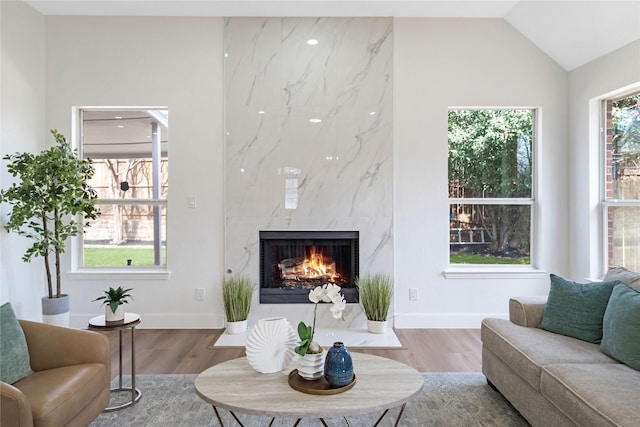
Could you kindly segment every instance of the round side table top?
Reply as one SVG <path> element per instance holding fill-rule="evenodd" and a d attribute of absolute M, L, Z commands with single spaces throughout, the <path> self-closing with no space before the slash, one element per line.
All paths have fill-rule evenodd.
<path fill-rule="evenodd" d="M 300 418 L 342 416 L 357 415 L 399 406 L 415 397 L 421 392 L 423 385 L 422 375 L 410 366 L 393 360 L 377 356 L 352 352 L 352 356 L 356 381 L 352 389 L 339 394 L 321 396 L 303 393 L 295 390 L 288 384 L 288 371 L 266 374 L 259 373 L 252 368 L 245 357 L 228 361 L 215 365 L 201 373 L 195 380 L 196 393 L 204 400 L 217 407 L 249 414 Z"/>
<path fill-rule="evenodd" d="M 125 313 L 125 317 L 122 321 L 108 322 L 106 320 L 105 315 L 97 316 L 89 320 L 89 329 L 112 330 L 123 329 L 127 328 L 131 328 L 135 326 L 140 323 L 141 319 L 139 314 L 134 313 Z"/>

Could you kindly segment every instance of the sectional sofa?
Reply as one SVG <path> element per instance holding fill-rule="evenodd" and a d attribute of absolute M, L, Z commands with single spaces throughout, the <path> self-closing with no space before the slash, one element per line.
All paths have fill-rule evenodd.
<path fill-rule="evenodd" d="M 602 315 L 603 339 L 590 342 L 540 328 L 545 314 L 550 311 L 551 291 L 549 297 L 514 298 L 509 301 L 509 320 L 493 318 L 484 319 L 481 326 L 482 350 L 482 370 L 489 383 L 496 389 L 534 426 L 630 426 L 640 426 L 640 333 L 640 274 L 619 268 L 609 270 L 603 281 L 614 282 L 613 290 Z M 571 318 L 573 309 L 569 306 L 560 317 Z M 614 306 L 614 294 L 618 305 Z M 581 297 L 581 287 L 577 294 Z M 590 307 L 589 312 L 597 311 Z"/>

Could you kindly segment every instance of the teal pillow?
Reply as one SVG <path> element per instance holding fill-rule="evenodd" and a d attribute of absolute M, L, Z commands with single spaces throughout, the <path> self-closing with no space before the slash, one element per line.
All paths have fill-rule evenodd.
<path fill-rule="evenodd" d="M 635 369 L 640 371 L 640 292 L 623 283 L 614 286 L 609 303 L 605 312 L 603 326 L 603 337 L 601 345 L 602 352 Z"/>
<path fill-rule="evenodd" d="M 570 281 L 558 276 L 550 274 L 551 284 L 548 299 L 543 311 L 542 320 L 538 327 L 545 330 L 559 334 L 572 337 L 592 343 L 600 343 L 602 339 L 602 327 L 604 314 L 613 288 L 619 281 L 586 283 L 584 284 Z"/>
<path fill-rule="evenodd" d="M 7 302 L 0 307 L 0 380 L 7 383 L 12 384 L 33 373 L 31 369 L 28 350 L 25 335 L 15 315 L 10 303 Z"/>

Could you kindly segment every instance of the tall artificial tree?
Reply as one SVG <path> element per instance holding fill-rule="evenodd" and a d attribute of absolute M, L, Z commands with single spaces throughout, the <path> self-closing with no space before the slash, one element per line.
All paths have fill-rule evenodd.
<path fill-rule="evenodd" d="M 96 206 L 97 194 L 88 182 L 94 174 L 94 170 L 91 159 L 81 159 L 65 137 L 54 129 L 50 131 L 55 139 L 56 145 L 38 154 L 27 152 L 3 156 L 3 160 L 9 161 L 7 168 L 9 173 L 17 179 L 10 187 L 0 192 L 0 201 L 12 206 L 8 221 L 4 226 L 7 231 L 16 233 L 34 240 L 33 245 L 27 249 L 22 258 L 24 262 L 30 262 L 33 257 L 43 257 L 46 273 L 49 298 L 61 298 L 60 254 L 64 253 L 66 239 L 82 232 L 82 222 L 89 227 L 89 220 L 96 219 L 100 213 Z M 55 258 L 55 293 L 49 257 L 52 253 Z M 78 220 L 79 215 L 83 216 L 82 220 Z"/>

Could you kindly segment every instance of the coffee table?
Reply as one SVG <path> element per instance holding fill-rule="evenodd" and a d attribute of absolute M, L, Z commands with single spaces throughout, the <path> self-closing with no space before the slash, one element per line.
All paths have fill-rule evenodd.
<path fill-rule="evenodd" d="M 196 393 L 204 400 L 212 405 L 220 425 L 224 425 L 217 408 L 227 409 L 239 424 L 243 425 L 234 412 L 271 417 L 272 424 L 276 417 L 296 418 L 295 427 L 304 418 L 317 418 L 326 426 L 325 417 L 344 417 L 346 423 L 350 425 L 347 417 L 380 411 L 384 411 L 375 425 L 378 425 L 390 409 L 401 406 L 395 425 L 399 423 L 407 402 L 420 394 L 423 384 L 423 377 L 419 372 L 403 363 L 377 356 L 351 352 L 357 382 L 351 389 L 342 393 L 330 395 L 313 395 L 294 390 L 288 383 L 289 370 L 270 374 L 260 374 L 252 368 L 245 357 L 224 362 L 207 369 L 198 376 L 195 381 Z"/>

